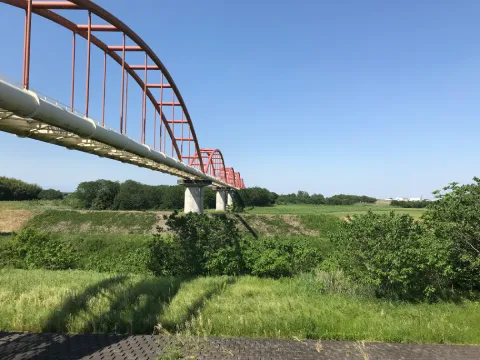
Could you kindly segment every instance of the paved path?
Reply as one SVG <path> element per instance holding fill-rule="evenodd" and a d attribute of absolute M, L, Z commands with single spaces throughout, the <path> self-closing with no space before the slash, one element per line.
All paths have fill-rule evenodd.
<path fill-rule="evenodd" d="M 293 360 L 297 359 L 368 360 L 480 360 L 480 346 L 434 345 L 424 345 L 337 341 L 302 341 L 275 339 L 215 338 L 192 338 L 172 336 L 138 335 L 134 336 L 110 335 L 76 335 L 17 333 L 8 333 L 0 332 L 0 360 L 35 359 L 90 359 L 94 360 L 125 359 L 162 359 L 161 355 L 178 355 L 170 359 L 257 359 Z"/>

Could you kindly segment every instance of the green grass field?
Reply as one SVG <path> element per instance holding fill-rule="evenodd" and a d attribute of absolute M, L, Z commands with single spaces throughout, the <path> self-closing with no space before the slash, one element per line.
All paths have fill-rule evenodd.
<path fill-rule="evenodd" d="M 45 231 L 68 233 L 90 232 L 105 233 L 151 233 L 157 220 L 157 215 L 153 212 L 124 212 L 102 211 L 84 211 L 86 212 L 63 210 L 46 210 L 46 211 L 32 218 L 25 226 L 30 226 Z"/>
<path fill-rule="evenodd" d="M 47 210 L 52 209 L 63 210 L 67 210 L 71 208 L 60 200 L 33 200 L 31 201 L 0 201 L 0 211 L 3 210 Z"/>
<path fill-rule="evenodd" d="M 152 333 L 158 324 L 168 331 L 199 335 L 287 338 L 340 339 L 400 342 L 480 344 L 480 304 L 475 302 L 426 304 L 411 304 L 378 300 L 369 297 L 350 294 L 353 284 L 346 284 L 334 287 L 324 277 L 311 275 L 288 279 L 275 280 L 250 277 L 213 277 L 184 281 L 174 278 L 160 278 L 136 275 L 115 275 L 81 271 L 10 270 L 4 269 L 0 271 L 0 330 L 13 331 L 37 331 L 102 333 L 106 332 L 125 333 Z"/>
<path fill-rule="evenodd" d="M 346 205 L 320 205 L 298 204 L 291 204 L 287 205 L 277 205 L 270 207 L 257 207 L 247 210 L 247 213 L 252 214 L 292 214 L 301 215 L 324 214 L 330 214 L 338 217 L 343 218 L 349 215 L 363 214 L 370 210 L 376 213 L 383 213 L 391 211 L 394 211 L 401 214 L 408 214 L 416 218 L 418 218 L 424 213 L 425 209 L 399 208 L 387 205 L 364 204 Z"/>

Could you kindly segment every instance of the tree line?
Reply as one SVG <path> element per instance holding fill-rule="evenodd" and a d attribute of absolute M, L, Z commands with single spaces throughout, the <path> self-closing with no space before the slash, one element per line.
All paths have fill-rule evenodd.
<path fill-rule="evenodd" d="M 391 206 L 406 208 L 425 208 L 429 203 L 430 202 L 426 200 L 416 201 L 406 201 L 392 200 L 390 203 Z"/>
<path fill-rule="evenodd" d="M 62 192 L 52 189 L 43 189 L 39 186 L 35 184 L 30 184 L 17 179 L 5 177 L 0 177 L 0 201 L 14 201 L 37 200 L 50 200 L 63 199 L 64 196 Z"/>
<path fill-rule="evenodd" d="M 185 189 L 183 186 L 177 185 L 172 186 L 166 185 L 161 185 L 155 186 L 143 184 L 132 180 L 128 180 L 123 183 L 100 179 L 95 181 L 83 182 L 79 184 L 75 192 L 66 197 L 66 201 L 71 207 L 94 210 L 176 210 L 183 209 Z M 212 188 L 206 186 L 205 191 L 204 202 L 205 208 L 215 208 L 216 204 L 216 194 Z"/>
<path fill-rule="evenodd" d="M 334 195 L 330 197 L 325 197 L 321 194 L 314 194 L 310 195 L 307 191 L 298 191 L 296 195 L 295 193 L 284 195 L 279 195 L 277 199 L 277 204 L 313 204 L 318 205 L 322 204 L 329 205 L 351 205 L 357 203 L 376 203 L 376 198 L 365 196 L 342 194 Z"/>

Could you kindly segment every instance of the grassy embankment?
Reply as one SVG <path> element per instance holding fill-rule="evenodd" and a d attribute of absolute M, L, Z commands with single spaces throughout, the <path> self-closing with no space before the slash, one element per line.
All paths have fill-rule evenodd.
<path fill-rule="evenodd" d="M 160 278 L 138 275 L 113 275 L 81 271 L 7 270 L 0 270 L 0 330 L 23 331 L 151 333 L 155 325 L 160 324 L 168 331 L 202 335 L 229 336 L 338 339 L 432 343 L 480 343 L 480 305 L 475 302 L 427 304 L 412 304 L 376 300 L 368 296 L 356 295 L 352 284 L 343 284 L 340 278 L 334 284 L 325 276 L 303 276 L 295 278 L 276 280 L 247 277 L 234 278 L 224 277 L 199 278 L 189 281 L 171 278 Z"/>

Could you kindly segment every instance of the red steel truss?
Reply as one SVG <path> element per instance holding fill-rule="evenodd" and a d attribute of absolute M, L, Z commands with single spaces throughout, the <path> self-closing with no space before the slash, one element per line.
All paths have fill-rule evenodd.
<path fill-rule="evenodd" d="M 84 38 L 87 42 L 86 53 L 85 104 L 84 114 L 87 118 L 89 114 L 90 95 L 91 45 L 95 46 L 103 52 L 102 125 L 105 126 L 105 117 L 107 73 L 107 56 L 115 61 L 121 68 L 121 81 L 119 119 L 118 128 L 120 133 L 127 135 L 127 114 L 129 79 L 138 85 L 142 91 L 142 112 L 140 120 L 140 142 L 146 144 L 147 135 L 153 135 L 153 148 L 170 155 L 197 168 L 204 173 L 217 177 L 238 188 L 244 188 L 244 183 L 238 172 L 234 172 L 233 168 L 225 166 L 224 157 L 219 149 L 201 149 L 199 144 L 191 118 L 181 94 L 168 71 L 153 50 L 127 25 L 109 12 L 90 0 L 50 1 L 16 0 L 0 0 L 0 2 L 25 10 L 23 66 L 23 88 L 30 89 L 30 70 L 32 27 L 32 15 L 36 14 L 53 22 L 72 32 L 72 63 L 70 99 L 69 107 L 74 111 L 75 101 L 75 72 L 77 52 L 77 37 Z M 102 32 L 119 32 L 120 43 L 107 44 L 94 34 Z M 62 15 L 80 11 L 85 12 L 86 24 L 78 24 Z M 143 63 L 130 63 L 126 55 L 130 52 L 139 52 L 145 55 Z M 147 106 L 153 107 L 154 111 L 153 127 L 147 129 Z M 96 22 L 91 20 L 94 14 Z"/>

